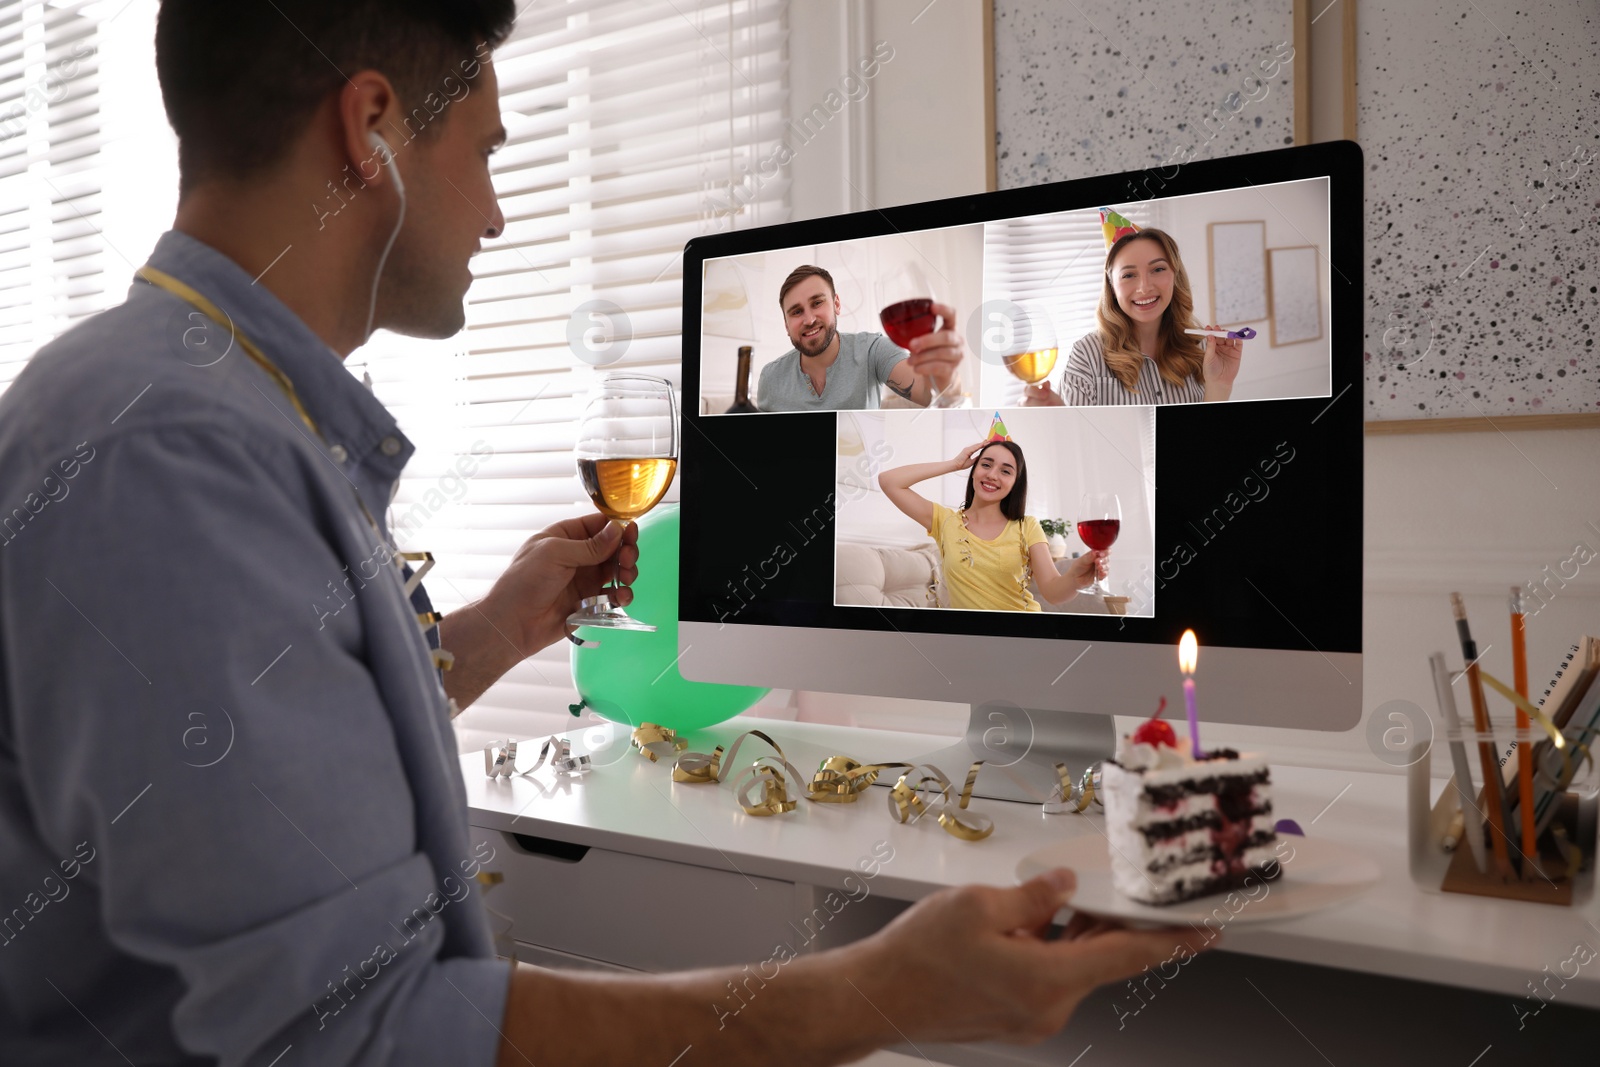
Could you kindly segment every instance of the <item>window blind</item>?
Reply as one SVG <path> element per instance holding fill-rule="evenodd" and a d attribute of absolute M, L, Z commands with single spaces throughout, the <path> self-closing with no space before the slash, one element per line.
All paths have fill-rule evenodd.
<path fill-rule="evenodd" d="M 101 235 L 103 180 L 98 21 L 83 12 L 89 3 L 0 0 L 0 390 L 11 383 L 37 349 L 83 318 L 108 306 L 104 239 Z"/>
<path fill-rule="evenodd" d="M 577 479 L 572 450 L 584 392 L 609 370 L 635 369 L 680 383 L 682 248 L 694 235 L 788 220 L 787 178 L 771 166 L 787 121 L 786 0 L 571 0 L 528 6 L 494 60 L 509 141 L 490 161 L 507 228 L 474 259 L 465 332 L 447 342 L 421 342 L 382 333 L 349 360 L 418 445 L 390 511 L 391 523 L 401 548 L 433 551 L 438 562 L 426 583 L 439 610 L 448 612 L 484 595 L 528 535 L 557 520 L 593 510 Z M 564 641 L 518 666 L 478 702 L 478 712 L 554 707 L 574 698 Z"/>
<path fill-rule="evenodd" d="M 1106 245 L 1097 207 L 1007 220 L 987 224 L 985 240 L 985 286 L 987 299 L 1036 300 L 1045 306 L 1056 332 L 1060 356 L 1050 379 L 1053 389 L 1059 384 L 1061 363 L 1074 341 L 1097 329 L 1096 309 L 1101 293 Z M 1117 210 L 1140 228 L 1162 225 L 1162 206 L 1159 201 L 1117 206 Z M 1003 405 L 1014 405 L 1021 401 L 1025 385 L 1009 373 L 991 371 L 994 382 L 1003 382 Z"/>

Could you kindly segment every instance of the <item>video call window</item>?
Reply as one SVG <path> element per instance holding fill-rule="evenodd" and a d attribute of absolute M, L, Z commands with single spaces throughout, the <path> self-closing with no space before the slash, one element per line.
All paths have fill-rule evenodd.
<path fill-rule="evenodd" d="M 720 414 L 738 408 L 741 375 L 747 401 L 763 413 L 927 407 L 931 398 L 924 383 L 920 389 L 907 348 L 912 338 L 931 333 L 938 339 L 959 337 L 966 319 L 979 306 L 983 291 L 983 226 L 970 225 L 709 260 L 705 266 L 701 324 L 701 414 Z M 969 350 L 945 345 L 928 357 L 946 363 L 945 391 L 975 398 L 979 374 L 977 356 Z"/>
<path fill-rule="evenodd" d="M 699 412 L 705 414 L 940 407 L 1133 406 L 1330 396 L 1329 180 L 1316 178 L 709 260 L 704 264 Z"/>
<path fill-rule="evenodd" d="M 900 411 L 840 412 L 836 418 L 835 606 L 1154 616 L 1155 429 L 1153 408 L 1120 407 L 1106 410 Z M 1100 576 L 1115 579 L 1116 590 L 1093 586 L 1099 553 L 1107 553 Z"/>

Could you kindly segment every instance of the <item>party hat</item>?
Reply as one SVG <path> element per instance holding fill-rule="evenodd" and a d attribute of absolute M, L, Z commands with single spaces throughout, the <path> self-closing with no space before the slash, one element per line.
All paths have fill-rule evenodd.
<path fill-rule="evenodd" d="M 1101 207 L 1099 211 L 1105 242 L 1108 249 L 1115 241 L 1128 234 L 1138 232 L 1139 228 L 1124 216 L 1109 208 Z"/>
<path fill-rule="evenodd" d="M 1010 435 L 998 411 L 996 411 L 986 442 L 1010 440 Z"/>

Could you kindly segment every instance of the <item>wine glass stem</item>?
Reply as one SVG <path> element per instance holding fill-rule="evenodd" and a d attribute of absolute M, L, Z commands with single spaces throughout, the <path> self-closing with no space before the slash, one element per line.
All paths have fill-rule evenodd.
<path fill-rule="evenodd" d="M 621 566 L 620 559 L 622 538 L 619 538 L 618 547 L 614 560 L 614 573 L 613 590 L 620 590 L 622 584 L 620 578 L 620 570 Z M 620 529 L 624 536 L 630 524 L 630 520 L 615 520 Z M 620 611 L 621 607 L 617 602 L 617 597 L 615 591 L 610 598 L 615 609 Z"/>

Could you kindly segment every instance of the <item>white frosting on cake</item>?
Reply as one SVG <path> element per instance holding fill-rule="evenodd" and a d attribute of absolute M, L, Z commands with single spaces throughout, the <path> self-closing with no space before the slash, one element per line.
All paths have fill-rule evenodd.
<path fill-rule="evenodd" d="M 1166 903 L 1198 895 L 1194 889 L 1222 872 L 1219 857 L 1204 854 L 1216 845 L 1217 826 L 1200 826 L 1147 842 L 1145 829 L 1218 811 L 1216 793 L 1189 792 L 1167 806 L 1158 805 L 1146 790 L 1152 787 L 1192 786 L 1215 777 L 1252 776 L 1267 769 L 1265 757 L 1252 754 L 1233 759 L 1193 760 L 1185 741 L 1177 747 L 1136 744 L 1126 739 L 1117 746 L 1116 761 L 1103 765 L 1102 782 L 1113 882 L 1117 889 L 1130 898 L 1151 903 Z M 1270 784 L 1253 783 L 1248 800 L 1252 809 L 1266 808 L 1267 812 L 1249 817 L 1248 834 L 1269 834 L 1267 844 L 1248 847 L 1233 862 L 1248 867 L 1263 866 L 1273 859 L 1274 820 L 1270 812 Z M 1172 863 L 1192 854 L 1194 861 Z M 1174 864 L 1166 869 L 1155 871 L 1164 864 Z"/>

